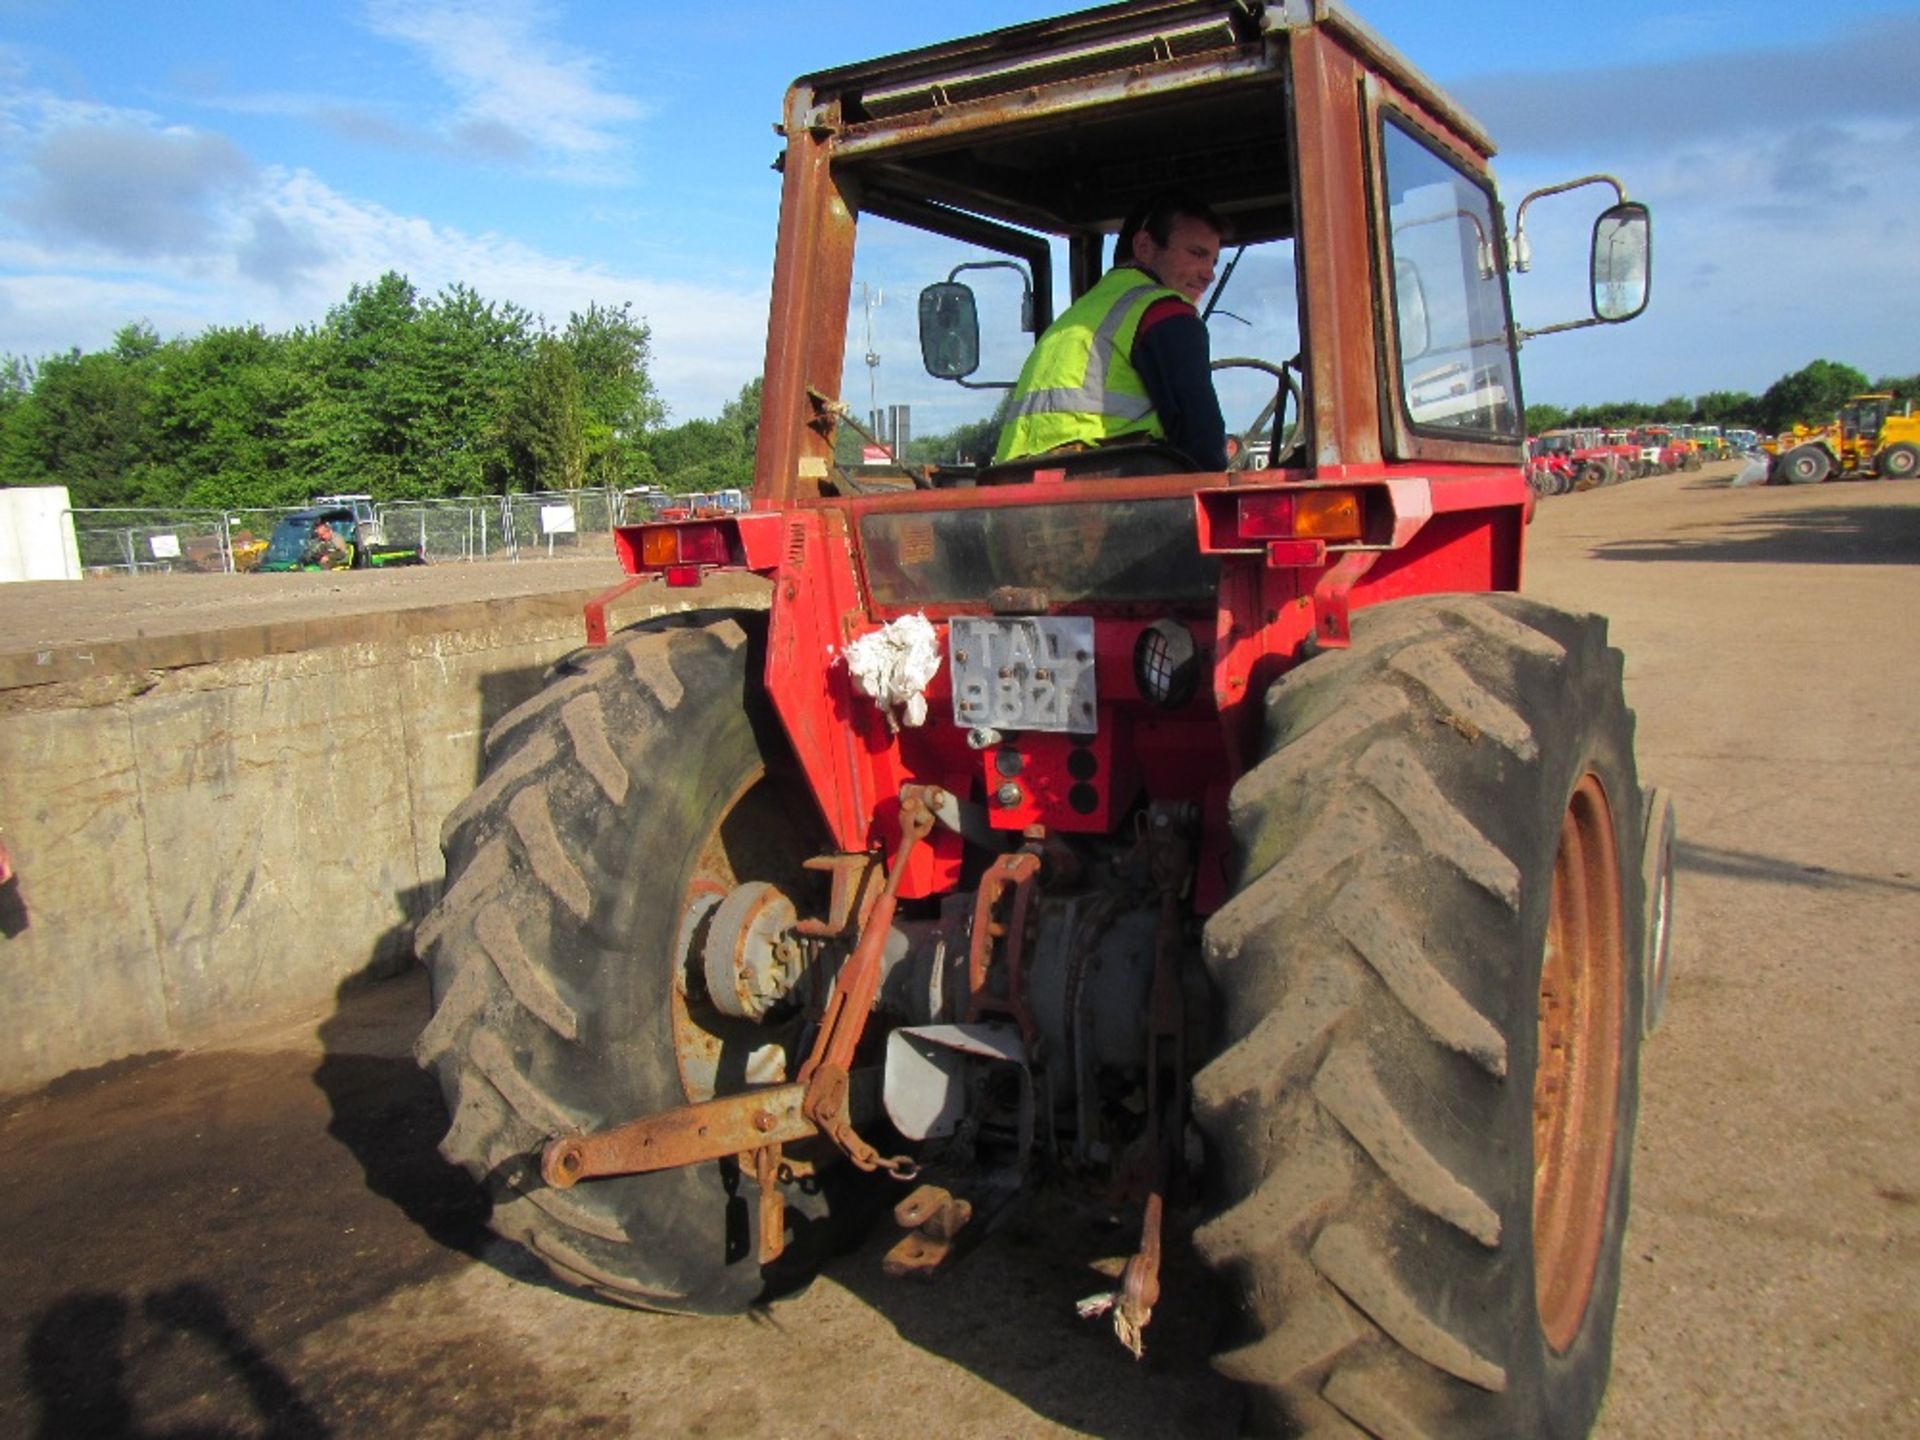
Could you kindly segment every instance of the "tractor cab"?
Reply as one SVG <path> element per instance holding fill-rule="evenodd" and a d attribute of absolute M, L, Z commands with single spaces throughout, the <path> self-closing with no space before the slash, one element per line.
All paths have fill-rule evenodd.
<path fill-rule="evenodd" d="M 1072 454 L 992 466 L 1005 400 L 1035 338 L 1114 263 L 1113 236 L 1130 210 L 1174 187 L 1202 198 L 1227 225 L 1216 284 L 1202 301 L 1237 473 L 1268 469 L 1272 481 L 1305 479 L 1325 468 L 1441 458 L 1511 464 L 1523 435 L 1508 299 L 1506 223 L 1485 168 L 1494 144 L 1470 118 L 1342 8 L 1160 3 L 1111 7 L 1045 25 L 804 77 L 788 96 L 788 201 L 811 189 L 787 269 L 794 288 L 781 297 L 822 326 L 780 402 L 832 407 L 835 424 L 799 447 L 827 468 L 794 467 L 797 496 L 1015 483 L 1060 470 L 1077 480 L 1195 473 L 1193 459 L 1137 442 L 1110 458 Z M 1611 209 L 1597 238 L 1596 316 L 1623 319 L 1644 303 L 1644 211 Z M 899 464 L 891 475 L 855 475 L 853 460 L 877 443 Z M 1344 385 L 1343 370 L 1377 372 L 1379 385 Z M 1340 163 L 1318 140 L 1338 137 Z"/>

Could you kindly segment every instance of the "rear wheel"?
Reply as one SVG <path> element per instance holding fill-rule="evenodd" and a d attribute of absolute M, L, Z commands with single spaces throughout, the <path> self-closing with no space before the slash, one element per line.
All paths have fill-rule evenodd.
<path fill-rule="evenodd" d="M 1238 1287 L 1243 1331 L 1216 1366 L 1249 1387 L 1255 1433 L 1564 1437 L 1587 1434 L 1606 1384 L 1627 1199 L 1642 1007 L 1641 799 L 1617 652 L 1606 646 L 1604 621 L 1505 596 L 1410 600 L 1359 615 L 1352 649 L 1315 658 L 1268 694 L 1266 758 L 1235 786 L 1231 816 L 1242 865 L 1237 894 L 1207 925 L 1206 957 L 1224 1023 L 1218 1051 L 1194 1082 L 1195 1115 L 1209 1142 L 1219 1209 L 1195 1236 L 1201 1255 Z"/>
<path fill-rule="evenodd" d="M 1791 484 L 1810 484 L 1823 482 L 1831 472 L 1832 462 L 1827 452 L 1818 446 L 1806 445 L 1793 448 L 1780 456 L 1776 465 L 1776 472 L 1779 478 Z"/>
<path fill-rule="evenodd" d="M 1877 471 L 1883 478 L 1896 479 L 1911 478 L 1920 468 L 1920 447 L 1903 442 L 1892 445 L 1881 451 L 1877 461 Z"/>
<path fill-rule="evenodd" d="M 822 831 L 805 790 L 783 778 L 783 750 L 760 692 L 762 616 L 738 612 L 653 621 L 560 664 L 542 691 L 491 728 L 483 781 L 443 827 L 448 879 L 445 898 L 421 927 L 418 946 L 431 971 L 435 1011 L 415 1050 L 440 1081 L 452 1119 L 441 1150 L 490 1186 L 495 1230 L 533 1250 L 559 1278 L 625 1303 L 680 1312 L 732 1313 L 807 1277 L 823 1252 L 828 1201 L 819 1185 L 788 1186 L 790 1246 L 777 1267 L 760 1266 L 756 1182 L 732 1160 L 551 1190 L 539 1179 L 538 1150 L 553 1135 L 591 1130 L 791 1075 L 797 1033 L 721 1016 L 688 979 L 689 951 L 721 895 L 744 878 L 769 880 L 800 896 L 808 883 L 799 863 L 822 848 Z"/>

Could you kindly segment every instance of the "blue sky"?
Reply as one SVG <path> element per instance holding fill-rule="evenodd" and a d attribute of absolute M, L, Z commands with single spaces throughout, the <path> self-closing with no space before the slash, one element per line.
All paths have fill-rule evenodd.
<path fill-rule="evenodd" d="M 429 293 L 455 280 L 560 321 L 589 302 L 630 303 L 654 328 L 654 376 L 676 419 L 712 414 L 760 367 L 778 196 L 773 128 L 786 84 L 797 74 L 1058 12 L 1053 4 L 982 0 L 959 6 L 854 3 L 588 4 L 578 0 L 343 0 L 278 6 L 217 0 L 0 0 L 0 353 L 102 348 L 122 324 L 145 319 L 165 337 L 250 320 L 278 329 L 319 319 L 355 283 L 398 268 Z M 1522 354 L 1529 400 L 1561 403 L 1759 388 L 1815 358 L 1843 360 L 1874 374 L 1920 372 L 1920 7 L 1847 0 L 1816 6 L 1767 0 L 1693 8 L 1626 0 L 1604 7 L 1354 0 L 1355 10 L 1485 122 L 1502 145 L 1495 169 L 1510 204 L 1530 187 L 1604 168 L 1656 213 L 1654 302 L 1639 322 L 1532 341 Z M 1582 281 L 1585 205 L 1540 212 L 1539 273 L 1514 280 L 1522 325 L 1565 319 Z"/>

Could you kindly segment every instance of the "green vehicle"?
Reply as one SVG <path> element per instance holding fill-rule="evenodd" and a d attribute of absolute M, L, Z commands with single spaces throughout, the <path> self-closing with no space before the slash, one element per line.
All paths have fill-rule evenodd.
<path fill-rule="evenodd" d="M 346 505 L 319 505 L 295 512 L 277 522 L 258 571 L 275 572 L 378 568 L 425 564 L 425 559 L 418 547 L 390 544 L 377 537 L 377 527 L 356 517 L 354 508 Z"/>

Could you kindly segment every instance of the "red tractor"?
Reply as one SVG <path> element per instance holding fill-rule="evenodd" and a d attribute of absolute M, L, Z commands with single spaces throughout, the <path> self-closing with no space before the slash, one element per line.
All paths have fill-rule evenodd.
<path fill-rule="evenodd" d="M 1574 442 L 1566 432 L 1554 432 L 1538 437 L 1529 437 L 1527 444 L 1526 472 L 1531 486 L 1537 495 L 1556 495 L 1568 493 L 1574 488 L 1577 467 L 1574 458 Z"/>
<path fill-rule="evenodd" d="M 1529 505 L 1503 221 L 1478 125 L 1340 5 L 1163 0 L 1113 6 L 802 78 L 785 101 L 782 199 L 754 492 L 739 512 L 707 508 L 618 530 L 626 583 L 752 596 L 605 634 L 611 591 L 588 610 L 589 645 L 485 735 L 485 778 L 444 825 L 448 888 L 419 933 L 436 1007 L 418 1045 L 452 1112 L 443 1151 L 492 1187 L 492 1224 L 572 1284 L 648 1309 L 733 1314 L 805 1281 L 880 1191 L 903 1232 L 884 1263 L 896 1275 L 939 1271 L 1038 1185 L 1130 1212 L 1138 1244 L 1121 1277 L 1082 1307 L 1139 1353 L 1169 1247 L 1191 1245 L 1236 1300 L 1217 1366 L 1245 1386 L 1250 1429 L 1571 1436 L 1587 1433 L 1607 1380 L 1637 1096 L 1637 1053 L 1663 974 L 1672 839 L 1635 771 L 1633 721 L 1604 621 L 1517 596 Z M 1231 230 L 1211 313 L 1221 394 L 1240 438 L 1233 469 L 1208 472 L 1151 438 L 994 464 L 976 446 L 1034 334 L 1096 280 L 1121 217 L 1171 177 L 1200 187 Z M 1647 212 L 1621 200 L 1594 225 L 1594 321 L 1628 319 L 1646 303 Z M 884 378 L 928 455 L 868 466 L 851 402 Z M 920 333 L 894 331 L 857 287 L 911 294 Z"/>

